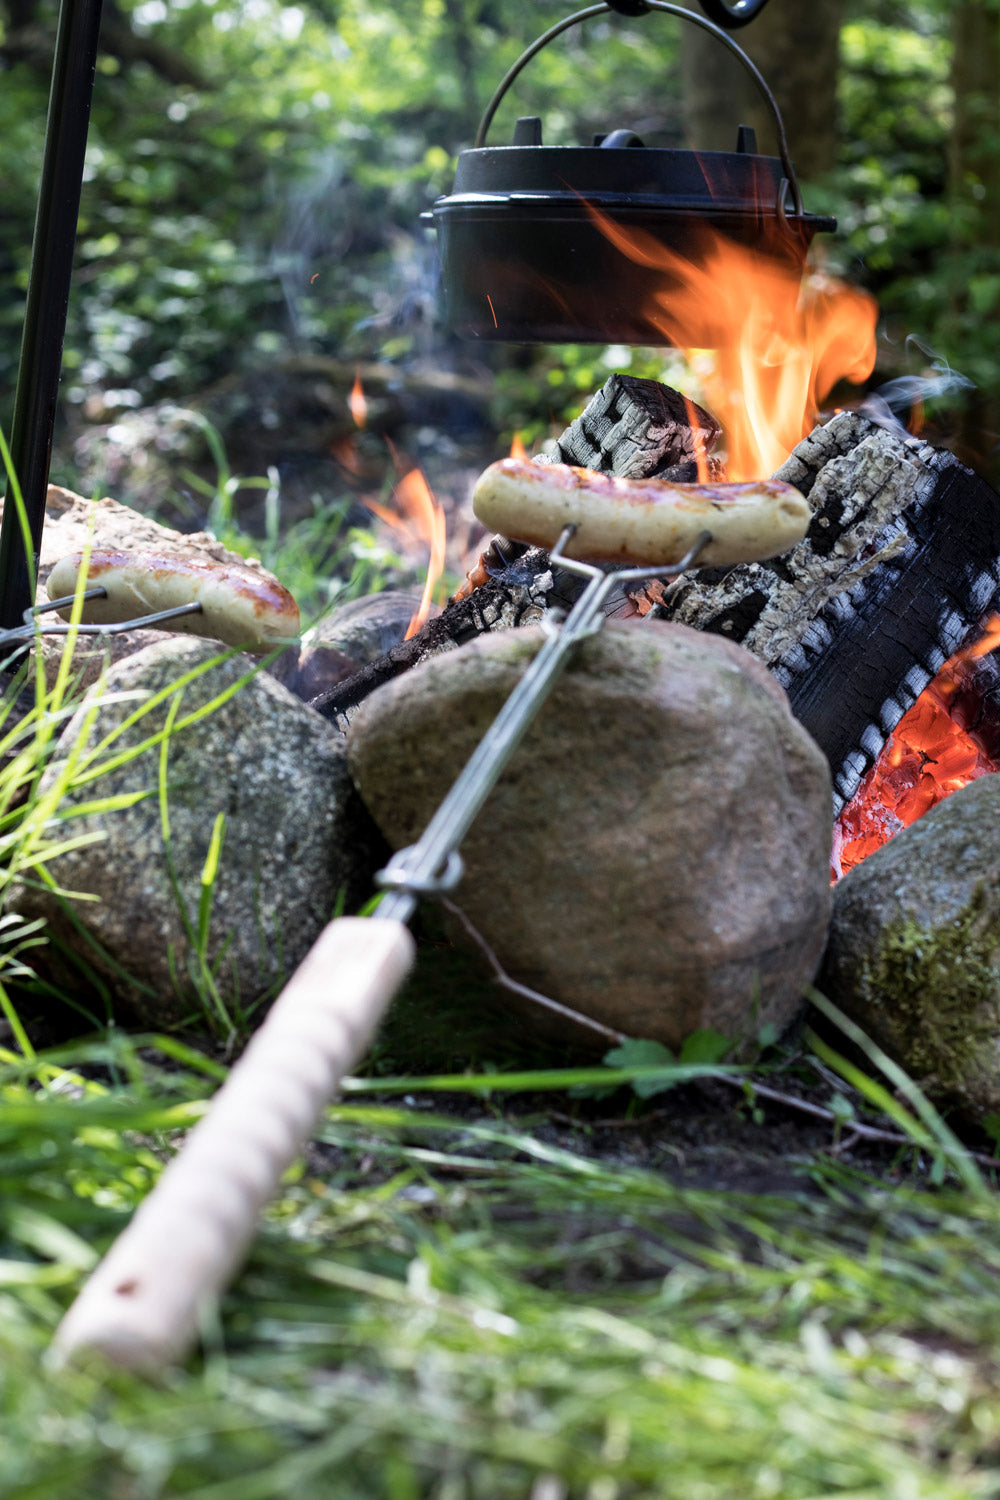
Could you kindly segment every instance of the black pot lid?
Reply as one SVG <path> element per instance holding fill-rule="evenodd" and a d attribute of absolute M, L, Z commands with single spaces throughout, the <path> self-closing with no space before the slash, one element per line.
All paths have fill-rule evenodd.
<path fill-rule="evenodd" d="M 590 207 L 614 214 L 623 212 L 704 214 L 708 220 L 737 213 L 758 219 L 782 216 L 798 219 L 790 205 L 781 159 L 756 153 L 752 131 L 740 128 L 739 150 L 732 152 L 650 148 L 628 130 L 617 130 L 592 147 L 543 146 L 540 142 L 540 122 L 531 117 L 519 121 L 514 146 L 485 146 L 459 153 L 453 192 L 438 199 L 433 206 L 433 217 L 488 216 L 516 211 L 528 217 L 585 217 Z M 831 217 L 802 214 L 811 232 L 833 232 L 837 221 Z M 518 144 L 528 134 L 536 135 L 539 144 Z"/>

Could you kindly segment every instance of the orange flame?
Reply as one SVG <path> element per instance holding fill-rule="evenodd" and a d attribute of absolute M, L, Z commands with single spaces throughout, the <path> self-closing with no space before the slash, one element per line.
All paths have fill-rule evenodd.
<path fill-rule="evenodd" d="M 913 435 L 917 436 L 923 432 L 925 425 L 925 408 L 922 400 L 917 399 L 913 402 L 906 429 Z"/>
<path fill-rule="evenodd" d="M 364 393 L 360 375 L 360 367 L 356 367 L 355 380 L 348 398 L 348 407 L 357 428 L 364 428 L 367 420 L 368 404 Z"/>
<path fill-rule="evenodd" d="M 728 455 L 727 472 L 730 480 L 750 480 L 771 474 L 814 425 L 821 402 L 838 381 L 862 382 L 874 368 L 877 307 L 873 298 L 816 271 L 803 272 L 795 261 L 750 249 L 708 228 L 694 260 L 666 248 L 653 236 L 641 230 L 626 230 L 591 207 L 589 211 L 604 235 L 634 262 L 663 271 L 663 283 L 646 315 L 665 338 L 691 356 L 697 351 L 715 351 L 704 376 L 706 404 L 722 423 Z"/>
<path fill-rule="evenodd" d="M 529 457 L 521 437 L 520 430 L 514 432 L 511 444 L 509 456 L 514 459 L 525 460 Z"/>
<path fill-rule="evenodd" d="M 429 547 L 430 555 L 420 605 L 408 625 L 405 639 L 409 639 L 421 628 L 428 618 L 434 590 L 444 568 L 446 536 L 445 514 L 420 469 L 412 469 L 395 485 L 394 494 L 400 508 L 398 513 L 370 499 L 364 502 L 370 510 L 403 536 L 411 547 Z"/>
<path fill-rule="evenodd" d="M 901 721 L 835 826 L 833 876 L 839 877 L 876 850 L 901 828 L 909 825 L 944 798 L 983 775 L 995 772 L 999 768 L 985 755 L 972 736 L 953 719 L 948 709 L 963 681 L 963 669 L 974 660 L 1000 647 L 1000 617 L 994 615 L 987 623 L 983 637 L 952 656 Z"/>
<path fill-rule="evenodd" d="M 696 465 L 698 483 L 706 484 L 710 482 L 711 476 L 706 443 L 700 435 L 701 424 L 694 404 L 687 396 L 683 396 L 685 411 L 695 444 L 694 460 Z"/>

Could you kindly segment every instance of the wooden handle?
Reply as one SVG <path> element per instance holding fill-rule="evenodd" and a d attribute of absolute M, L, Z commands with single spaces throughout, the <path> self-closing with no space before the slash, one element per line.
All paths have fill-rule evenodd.
<path fill-rule="evenodd" d="M 59 1363 L 80 1351 L 95 1351 L 117 1366 L 152 1371 L 184 1358 L 196 1340 L 206 1308 L 224 1291 L 248 1252 L 260 1211 L 272 1196 L 345 1075 L 363 1054 L 380 1018 L 412 965 L 415 944 L 406 926 L 395 921 L 341 918 L 328 925 L 286 986 L 204 1116 L 82 1290 L 57 1330 L 52 1352 Z"/>

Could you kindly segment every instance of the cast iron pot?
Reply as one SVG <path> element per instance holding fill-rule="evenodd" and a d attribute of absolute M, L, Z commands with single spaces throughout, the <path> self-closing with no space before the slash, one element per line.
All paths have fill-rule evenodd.
<path fill-rule="evenodd" d="M 500 101 L 523 67 L 549 41 L 574 24 L 617 7 L 599 3 L 562 20 L 531 45 L 502 80 L 481 121 L 474 149 L 460 153 L 453 192 L 437 200 L 430 214 L 438 235 L 445 314 L 448 326 L 461 337 L 522 342 L 589 342 L 663 345 L 671 342 L 656 317 L 657 297 L 669 296 L 670 279 L 658 252 L 696 256 L 707 227 L 795 267 L 801 267 L 815 232 L 835 230 L 837 220 L 805 213 L 776 103 L 758 69 L 725 32 L 704 18 L 661 0 L 643 0 L 647 7 L 674 15 L 706 29 L 730 49 L 750 72 L 774 115 L 780 155 L 759 156 L 752 131 L 740 126 L 735 152 L 648 149 L 631 130 L 616 129 L 587 148 L 543 146 L 539 119 L 519 119 L 512 147 L 485 146 L 485 138 Z"/>

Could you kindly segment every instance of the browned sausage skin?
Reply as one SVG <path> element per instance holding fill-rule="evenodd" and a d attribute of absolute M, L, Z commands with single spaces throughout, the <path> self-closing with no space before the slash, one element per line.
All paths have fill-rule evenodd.
<path fill-rule="evenodd" d="M 94 550 L 88 559 L 86 587 L 105 587 L 107 597 L 84 601 L 83 623 L 103 624 L 120 623 L 192 602 L 201 604 L 200 613 L 179 617 L 164 628 L 207 636 L 243 650 L 262 652 L 298 636 L 300 629 L 299 611 L 289 591 L 267 574 L 194 555 Z M 47 585 L 50 599 L 74 594 L 84 556 L 77 552 L 58 561 L 50 573 Z"/>
<path fill-rule="evenodd" d="M 569 557 L 652 566 L 671 565 L 681 560 L 703 530 L 711 533 L 712 540 L 698 558 L 699 566 L 761 560 L 787 551 L 803 538 L 811 518 L 810 506 L 798 490 L 782 482 L 765 480 L 739 484 L 683 484 L 657 480 L 630 480 L 568 465 L 542 465 L 509 457 L 490 466 L 477 482 L 472 500 L 477 517 L 488 527 L 533 545 L 552 547 L 569 524 L 577 528 L 566 550 Z"/>

